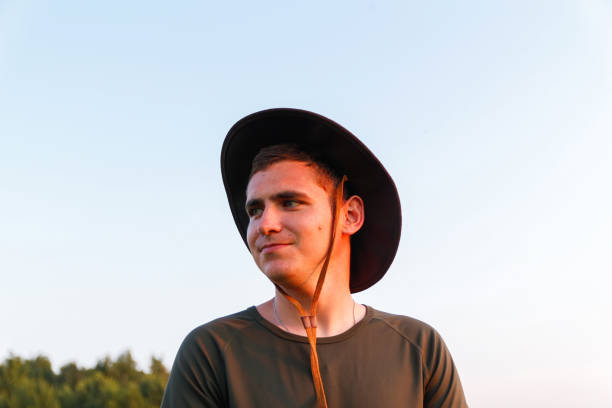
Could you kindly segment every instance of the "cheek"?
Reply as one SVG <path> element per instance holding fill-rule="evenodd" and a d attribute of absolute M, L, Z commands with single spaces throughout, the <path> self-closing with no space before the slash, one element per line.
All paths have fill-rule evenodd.
<path fill-rule="evenodd" d="M 246 233 L 247 241 L 250 251 L 253 252 L 253 248 L 254 248 L 257 235 L 255 232 L 257 230 L 251 226 L 253 225 L 250 223 L 247 229 Z"/>

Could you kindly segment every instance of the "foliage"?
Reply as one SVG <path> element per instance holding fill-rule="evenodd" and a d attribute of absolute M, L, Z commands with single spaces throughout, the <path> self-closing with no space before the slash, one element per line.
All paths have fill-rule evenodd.
<path fill-rule="evenodd" d="M 101 360 L 92 368 L 82 368 L 71 362 L 63 366 L 56 375 L 48 358 L 41 356 L 28 360 L 11 354 L 0 366 L 0 408 L 159 408 L 168 376 L 168 371 L 160 360 L 152 357 L 148 373 L 138 369 L 132 355 L 128 350 L 114 360 L 108 357 Z"/>

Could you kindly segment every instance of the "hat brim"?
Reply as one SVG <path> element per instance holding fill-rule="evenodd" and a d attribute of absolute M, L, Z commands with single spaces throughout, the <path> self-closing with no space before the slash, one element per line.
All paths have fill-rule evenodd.
<path fill-rule="evenodd" d="M 229 131 L 223 144 L 221 155 L 221 166 L 223 181 L 233 217 L 240 233 L 248 249 L 246 234 L 249 220 L 245 210 L 246 192 L 253 158 L 263 147 L 289 143 L 303 145 L 320 153 L 338 172 L 347 175 L 352 193 L 361 196 L 365 205 L 365 221 L 360 231 L 351 237 L 350 290 L 353 293 L 365 290 L 380 280 L 388 270 L 396 254 L 401 234 L 401 209 L 399 197 L 394 182 L 383 166 L 367 147 L 346 129 L 321 115 L 299 109 L 280 108 L 256 112 L 238 121 Z"/>

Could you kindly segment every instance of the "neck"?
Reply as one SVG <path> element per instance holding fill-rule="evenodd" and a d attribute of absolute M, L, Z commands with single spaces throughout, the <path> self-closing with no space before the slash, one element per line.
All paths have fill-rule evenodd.
<path fill-rule="evenodd" d="M 349 292 L 345 294 L 336 294 L 332 297 L 322 295 L 317 306 L 317 337 L 326 337 L 339 334 L 347 330 L 352 327 L 357 319 L 357 313 L 361 317 L 360 305 L 358 310 L 357 307 Z M 283 329 L 295 334 L 305 335 L 305 331 L 302 325 L 300 316 L 296 308 L 277 290 L 274 297 L 271 301 L 276 307 L 275 324 Z"/>
<path fill-rule="evenodd" d="M 345 242 L 341 239 L 336 243 L 318 301 L 316 310 L 317 322 L 317 337 L 327 337 L 337 335 L 349 329 L 365 316 L 365 307 L 355 303 L 351 295 L 349 286 L 350 276 L 350 243 L 347 236 Z M 282 329 L 294 334 L 306 335 L 298 309 L 276 288 L 274 298 L 258 306 L 258 310 L 263 317 Z M 289 296 L 298 301 L 307 314 L 310 313 L 312 302 L 318 279 L 320 273 L 313 273 L 307 281 L 299 285 L 293 286 L 286 283 L 277 283 Z"/>
<path fill-rule="evenodd" d="M 349 329 L 365 315 L 365 307 L 356 304 L 351 295 L 349 287 L 349 260 L 348 255 L 343 262 L 338 262 L 337 257 L 330 262 L 327 275 L 318 300 L 316 312 L 317 320 L 317 337 L 327 337 L 339 334 Z M 258 307 L 261 314 L 280 328 L 295 334 L 305 335 L 299 312 L 293 304 L 277 289 L 274 298 Z M 298 287 L 290 287 L 282 286 L 283 290 L 290 296 L 299 302 L 306 312 L 310 313 L 313 295 L 316 287 L 316 280 L 317 276 L 314 280 Z M 270 312 L 266 316 L 266 311 Z"/>

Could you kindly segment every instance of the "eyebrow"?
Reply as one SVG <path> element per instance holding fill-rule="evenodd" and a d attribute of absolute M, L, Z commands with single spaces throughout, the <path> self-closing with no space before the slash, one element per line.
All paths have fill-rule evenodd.
<path fill-rule="evenodd" d="M 304 199 L 308 196 L 306 194 L 296 191 L 286 190 L 288 191 L 283 191 L 278 193 L 271 196 L 271 201 L 276 201 L 290 199 Z M 258 206 L 262 204 L 263 200 L 258 198 L 253 198 L 255 199 L 248 200 L 245 206 L 246 211 L 250 208 Z"/>

